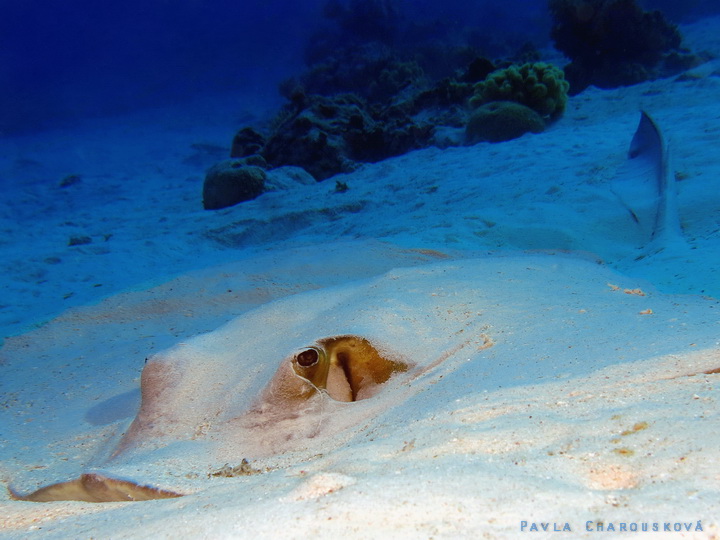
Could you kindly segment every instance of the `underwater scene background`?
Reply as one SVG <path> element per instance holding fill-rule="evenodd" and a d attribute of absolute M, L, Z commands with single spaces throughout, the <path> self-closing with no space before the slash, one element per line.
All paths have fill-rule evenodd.
<path fill-rule="evenodd" d="M 439 0 L 175 1 L 0 0 L 0 423 L 0 537 L 205 538 L 510 538 L 540 530 L 589 538 L 597 531 L 682 532 L 690 539 L 720 536 L 718 493 L 720 333 L 720 4 L 715 0 L 538 0 L 487 1 Z"/>
<path fill-rule="evenodd" d="M 343 21 L 332 15 L 332 1 L 311 0 L 305 2 L 245 0 L 240 2 L 182 0 L 102 4 L 80 0 L 58 3 L 45 0 L 2 0 L 3 16 L 0 25 L 2 108 L 0 130 L 6 133 L 28 131 L 52 125 L 55 121 L 163 104 L 204 92 L 245 89 L 277 98 L 276 86 L 287 77 L 301 73 L 325 40 L 340 30 L 346 44 L 357 41 L 389 40 L 399 49 L 420 49 L 433 41 L 452 46 L 474 45 L 477 53 L 492 58 L 510 57 L 528 42 L 538 49 L 550 46 L 551 19 L 545 2 L 515 0 L 511 2 L 432 1 L 356 2 L 355 19 L 348 17 Z M 717 4 L 711 0 L 689 0 L 681 3 L 661 0 L 644 0 L 639 4 L 648 10 L 661 9 L 671 23 L 687 22 L 718 11 Z M 393 14 L 382 21 L 367 20 L 368 13 L 385 9 Z"/>

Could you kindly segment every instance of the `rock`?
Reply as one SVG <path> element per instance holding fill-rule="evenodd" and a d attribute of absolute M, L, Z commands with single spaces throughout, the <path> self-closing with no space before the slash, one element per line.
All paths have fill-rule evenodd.
<path fill-rule="evenodd" d="M 259 154 L 266 142 L 264 137 L 257 131 L 250 127 L 245 127 L 238 132 L 233 139 L 230 156 L 234 158 L 241 158 L 256 154 Z"/>
<path fill-rule="evenodd" d="M 665 60 L 669 54 L 678 53 L 685 54 L 681 48 L 682 37 L 676 25 L 668 22 L 660 11 L 646 11 L 634 0 L 549 0 L 549 9 L 553 22 L 551 36 L 556 48 L 570 58 L 571 62 L 564 70 L 571 87 L 570 92 L 573 96 L 592 84 L 600 88 L 612 88 L 629 85 L 677 73 L 667 71 L 672 65 L 672 59 L 667 66 Z"/>
<path fill-rule="evenodd" d="M 345 132 L 344 137 L 348 155 L 351 159 L 361 162 L 377 162 L 390 157 L 404 154 L 411 150 L 429 146 L 435 126 L 425 122 L 417 122 L 402 111 L 400 107 L 389 107 L 376 113 L 375 117 L 361 126 L 353 126 Z"/>
<path fill-rule="evenodd" d="M 243 160 L 225 160 L 215 165 L 209 169 L 206 175 L 203 188 L 203 204 L 205 209 L 209 210 L 225 208 L 257 197 L 265 191 L 266 172 L 260 167 L 246 165 Z"/>
<path fill-rule="evenodd" d="M 68 246 L 73 246 L 86 245 L 92 243 L 92 239 L 87 236 L 71 236 L 68 241 Z"/>
<path fill-rule="evenodd" d="M 494 63 L 485 57 L 479 56 L 471 61 L 461 79 L 463 82 L 470 83 L 475 83 L 483 81 L 489 74 L 496 70 Z"/>
<path fill-rule="evenodd" d="M 293 165 L 303 168 L 319 181 L 342 172 L 349 172 L 355 169 L 356 165 L 348 156 L 345 140 L 348 131 L 362 129 L 372 121 L 366 111 L 366 103 L 360 98 L 349 93 L 330 97 L 310 95 L 298 97 L 293 109 L 287 107 L 276 121 L 277 126 L 261 153 L 272 166 Z"/>
<path fill-rule="evenodd" d="M 263 156 L 259 154 L 252 154 L 254 155 L 249 155 L 245 157 L 240 160 L 244 165 L 260 167 L 261 168 L 267 170 L 269 166 L 267 162 Z"/>

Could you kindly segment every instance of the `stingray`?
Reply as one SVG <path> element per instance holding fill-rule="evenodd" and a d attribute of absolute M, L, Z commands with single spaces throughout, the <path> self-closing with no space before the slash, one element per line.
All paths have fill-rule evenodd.
<path fill-rule="evenodd" d="M 116 440 L 87 437 L 97 445 L 92 459 L 81 463 L 64 463 L 61 470 L 76 469 L 74 479 L 57 483 L 59 472 L 35 492 L 27 489 L 27 477 L 14 484 L 13 498 L 29 501 L 81 500 L 91 502 L 132 501 L 176 497 L 206 489 L 213 470 L 226 463 L 252 462 L 254 471 L 303 470 L 310 463 L 363 444 L 363 459 L 369 458 L 375 444 L 409 424 L 439 413 L 464 396 L 569 377 L 584 376 L 611 365 L 684 351 L 690 342 L 699 348 L 715 345 L 706 328 L 717 323 L 717 302 L 640 293 L 635 282 L 591 261 L 561 256 L 529 255 L 452 261 L 391 271 L 378 277 L 289 296 L 248 311 L 215 330 L 180 343 L 149 358 L 141 377 L 141 407 L 130 425 L 119 426 Z M 35 468 L 25 475 L 43 474 Z"/>
<path fill-rule="evenodd" d="M 244 419 L 246 423 L 252 417 L 253 427 L 275 425 L 284 420 L 297 418 L 300 414 L 308 414 L 314 405 L 322 404 L 322 394 L 332 401 L 351 402 L 371 398 L 393 374 L 407 372 L 409 365 L 399 360 L 384 357 L 367 339 L 355 336 L 335 336 L 318 340 L 316 344 L 303 349 L 285 359 Z M 119 502 L 142 501 L 180 497 L 184 494 L 98 473 L 84 473 L 78 479 L 49 485 L 26 495 L 10 490 L 12 499 L 34 502 L 47 502 L 69 500 L 88 502 Z M 171 368 L 161 361 L 150 361 L 144 369 L 141 381 L 142 407 L 112 456 L 117 456 L 134 444 L 135 440 L 152 432 L 165 413 L 162 401 L 157 399 L 176 382 Z"/>
<path fill-rule="evenodd" d="M 641 244 L 662 247 L 672 239 L 681 237 L 677 205 L 676 181 L 669 169 L 669 153 L 667 143 L 658 125 L 647 112 L 641 111 L 640 121 L 631 142 L 628 153 L 628 159 L 612 182 L 611 189 L 631 216 L 639 232 Z"/>

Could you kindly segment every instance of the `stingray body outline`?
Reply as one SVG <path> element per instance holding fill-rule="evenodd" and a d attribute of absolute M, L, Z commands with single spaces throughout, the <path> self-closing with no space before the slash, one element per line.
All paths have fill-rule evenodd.
<path fill-rule="evenodd" d="M 687 344 L 707 345 L 707 329 L 687 321 L 717 321 L 715 305 L 706 300 L 690 303 L 656 294 L 641 296 L 615 292 L 638 287 L 637 283 L 591 261 L 558 255 L 530 254 L 450 261 L 413 268 L 400 268 L 370 279 L 286 297 L 240 315 L 214 331 L 196 337 L 152 357 L 143 371 L 142 410 L 115 458 L 101 462 L 102 468 L 121 478 L 135 475 L 175 493 L 191 493 L 204 487 L 184 475 L 169 474 L 180 466 L 200 477 L 219 464 L 249 458 L 266 470 L 294 467 L 353 444 L 383 437 L 384 430 L 413 422 L 427 413 L 428 403 L 439 410 L 447 399 L 456 400 L 467 394 L 544 381 L 557 375 L 568 377 L 589 374 L 606 366 L 671 353 Z M 319 336 L 365 338 L 383 358 L 407 364 L 407 370 L 397 369 L 369 398 L 348 402 L 331 398 L 326 377 L 313 371 L 303 378 L 294 371 L 293 360 L 307 367 L 320 359 L 319 348 L 330 358 Z M 275 376 L 309 391 L 285 409 L 262 396 Z M 53 492 L 48 486 L 28 495 L 15 495 L 28 501 Z M 77 489 L 75 480 L 57 485 L 64 490 Z M 663 317 L 638 315 L 648 307 Z M 336 353 L 338 375 L 346 373 Z M 85 464 L 78 464 L 79 472 L 94 472 Z M 311 349 L 319 354 L 305 358 L 303 354 Z M 281 365 L 287 375 L 276 375 Z M 257 332 L 271 327 L 275 332 Z"/>
<path fill-rule="evenodd" d="M 306 347 L 282 360 L 275 374 L 250 409 L 239 419 L 247 427 L 276 428 L 285 421 L 291 421 L 304 414 L 323 409 L 327 399 L 340 403 L 347 403 L 369 399 L 395 374 L 409 372 L 411 364 L 382 354 L 365 338 L 353 335 L 342 335 L 318 339 L 315 344 Z M 25 495 L 7 487 L 12 499 L 33 502 L 50 502 L 71 500 L 94 503 L 107 502 L 130 502 L 181 497 L 185 494 L 116 477 L 98 472 L 85 472 L 75 479 L 47 485 Z M 151 361 L 144 367 L 141 382 L 141 390 L 146 408 L 141 407 L 140 411 L 111 456 L 110 461 L 132 448 L 134 439 L 149 425 L 157 421 L 154 411 L 146 405 L 163 394 L 158 388 L 158 380 L 171 385 L 177 381 L 177 374 L 173 372 L 164 373 L 165 365 Z"/>

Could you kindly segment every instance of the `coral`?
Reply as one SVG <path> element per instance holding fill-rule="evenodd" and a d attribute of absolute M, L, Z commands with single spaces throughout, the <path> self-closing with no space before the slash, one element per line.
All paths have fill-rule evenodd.
<path fill-rule="evenodd" d="M 544 63 L 528 63 L 520 66 L 514 65 L 493 72 L 483 81 L 474 86 L 474 95 L 470 100 L 470 104 L 475 107 L 492 101 L 511 101 L 531 108 L 546 120 L 553 121 L 563 114 L 566 104 L 569 85 L 565 79 L 563 71 L 553 65 Z"/>
<path fill-rule="evenodd" d="M 203 188 L 203 202 L 204 208 L 209 210 L 225 208 L 241 202 L 253 199 L 263 193 L 266 174 L 264 170 L 255 166 L 249 166 L 242 160 L 226 160 L 215 165 L 209 169 L 206 175 Z"/>
<path fill-rule="evenodd" d="M 549 6 L 553 21 L 551 36 L 557 49 L 566 54 L 573 61 L 565 69 L 574 95 L 591 84 L 605 89 L 632 84 L 666 75 L 663 62 L 669 53 L 680 50 L 681 36 L 676 26 L 669 23 L 660 11 L 645 12 L 634 0 L 549 0 Z"/>
<path fill-rule="evenodd" d="M 280 84 L 280 93 L 288 101 L 265 132 L 245 128 L 233 140 L 232 157 L 261 155 L 269 168 L 292 166 L 302 168 L 318 181 L 355 170 L 360 163 L 377 161 L 433 145 L 443 148 L 463 144 L 465 129 L 472 111 L 467 105 L 473 95 L 475 107 L 490 101 L 514 99 L 535 109 L 549 121 L 558 118 L 565 106 L 567 86 L 560 70 L 538 62 L 508 67 L 509 61 L 504 62 L 505 71 L 496 71 L 499 66 L 465 43 L 467 36 L 456 34 L 454 25 L 429 20 L 416 25 L 400 11 L 411 6 L 398 0 L 329 0 L 324 13 L 330 24 L 314 35 L 306 51 L 307 71 Z M 519 52 L 523 59 L 536 57 L 537 53 L 532 46 L 523 46 Z M 272 173 L 268 174 L 265 190 L 272 189 Z M 508 84 L 512 95 L 504 96 Z M 503 76 L 507 79 L 506 85 L 499 81 Z M 414 32 L 415 39 L 405 39 Z"/>
<path fill-rule="evenodd" d="M 470 118 L 466 128 L 466 142 L 471 145 L 480 142 L 501 142 L 516 138 L 528 132 L 537 133 L 542 132 L 545 128 L 545 123 L 538 113 L 528 107 L 515 102 L 499 101 L 485 104 L 477 109 Z"/>

